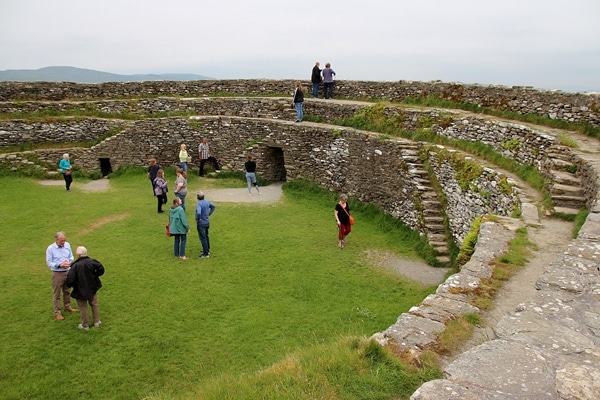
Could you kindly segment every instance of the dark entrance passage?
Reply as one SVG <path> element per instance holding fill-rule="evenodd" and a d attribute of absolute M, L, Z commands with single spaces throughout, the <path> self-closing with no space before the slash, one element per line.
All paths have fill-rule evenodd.
<path fill-rule="evenodd" d="M 113 172 L 111 167 L 110 158 L 99 158 L 101 173 L 103 177 L 108 175 Z"/>
<path fill-rule="evenodd" d="M 272 182 L 277 182 L 286 181 L 286 175 L 284 153 L 282 148 L 274 147 L 266 147 L 262 155 L 262 162 L 264 166 L 263 175 L 264 178 Z"/>

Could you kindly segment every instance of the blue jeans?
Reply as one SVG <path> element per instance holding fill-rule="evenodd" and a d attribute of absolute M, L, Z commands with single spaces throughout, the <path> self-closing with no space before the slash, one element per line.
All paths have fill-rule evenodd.
<path fill-rule="evenodd" d="M 294 103 L 297 114 L 297 119 L 298 121 L 302 121 L 303 117 L 303 103 L 301 102 L 297 102 L 299 103 Z"/>
<path fill-rule="evenodd" d="M 326 99 L 331 98 L 332 100 L 333 96 L 333 87 L 334 83 L 332 82 L 328 83 L 324 83 L 324 98 Z"/>
<path fill-rule="evenodd" d="M 179 194 L 180 193 L 175 193 L 175 196 L 180 199 L 181 199 L 181 205 L 184 210 L 186 210 L 185 201 L 185 197 L 187 196 L 183 195 Z"/>
<path fill-rule="evenodd" d="M 312 94 L 313 98 L 318 98 L 318 94 L 320 83 L 313 83 Z"/>
<path fill-rule="evenodd" d="M 180 162 L 181 169 L 185 172 L 187 172 L 188 168 L 187 162 Z"/>
<path fill-rule="evenodd" d="M 256 176 L 254 172 L 246 172 L 246 177 L 248 189 L 248 192 L 251 193 L 252 184 L 254 184 L 258 192 L 260 192 L 259 187 L 257 183 Z"/>
<path fill-rule="evenodd" d="M 174 234 L 174 254 L 176 257 L 180 257 L 185 256 L 185 250 L 187 238 L 187 234 Z"/>
<path fill-rule="evenodd" d="M 203 249 L 202 254 L 206 256 L 209 255 L 210 251 L 209 229 L 209 224 L 203 224 L 197 223 L 197 227 L 200 241 Z"/>

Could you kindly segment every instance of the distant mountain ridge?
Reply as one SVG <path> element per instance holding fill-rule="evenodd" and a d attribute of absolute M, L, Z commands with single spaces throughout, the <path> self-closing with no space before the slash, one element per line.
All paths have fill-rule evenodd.
<path fill-rule="evenodd" d="M 151 81 L 170 80 L 177 81 L 200 80 L 211 80 L 212 78 L 197 74 L 179 73 L 153 74 L 142 74 L 124 75 L 67 66 L 51 66 L 34 70 L 29 70 L 25 69 L 0 71 L 0 81 L 36 82 L 34 81 L 59 82 L 94 83 L 117 82 L 128 82 Z"/>

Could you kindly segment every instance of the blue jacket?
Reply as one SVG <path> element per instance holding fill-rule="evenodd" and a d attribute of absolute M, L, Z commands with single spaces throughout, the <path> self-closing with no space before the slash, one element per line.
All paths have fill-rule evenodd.
<path fill-rule="evenodd" d="M 198 201 L 196 207 L 195 218 L 198 225 L 209 225 L 209 216 L 211 216 L 216 208 L 214 204 L 204 198 L 203 200 Z"/>

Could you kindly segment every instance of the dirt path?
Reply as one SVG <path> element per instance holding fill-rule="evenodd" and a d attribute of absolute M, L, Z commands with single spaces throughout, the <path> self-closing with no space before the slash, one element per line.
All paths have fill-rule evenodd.
<path fill-rule="evenodd" d="M 450 355 L 442 356 L 440 360 L 443 368 L 449 364 L 461 354 L 473 347 L 495 338 L 493 328 L 499 322 L 501 318 L 515 311 L 518 305 L 528 299 L 535 291 L 535 283 L 554 259 L 555 255 L 565 251 L 571 239 L 573 223 L 557 219 L 543 219 L 539 227 L 527 226 L 528 239 L 537 246 L 537 251 L 533 251 L 526 266 L 501 287 L 494 299 L 492 308 L 481 314 L 482 325 L 475 328 L 473 335 L 459 350 Z"/>

